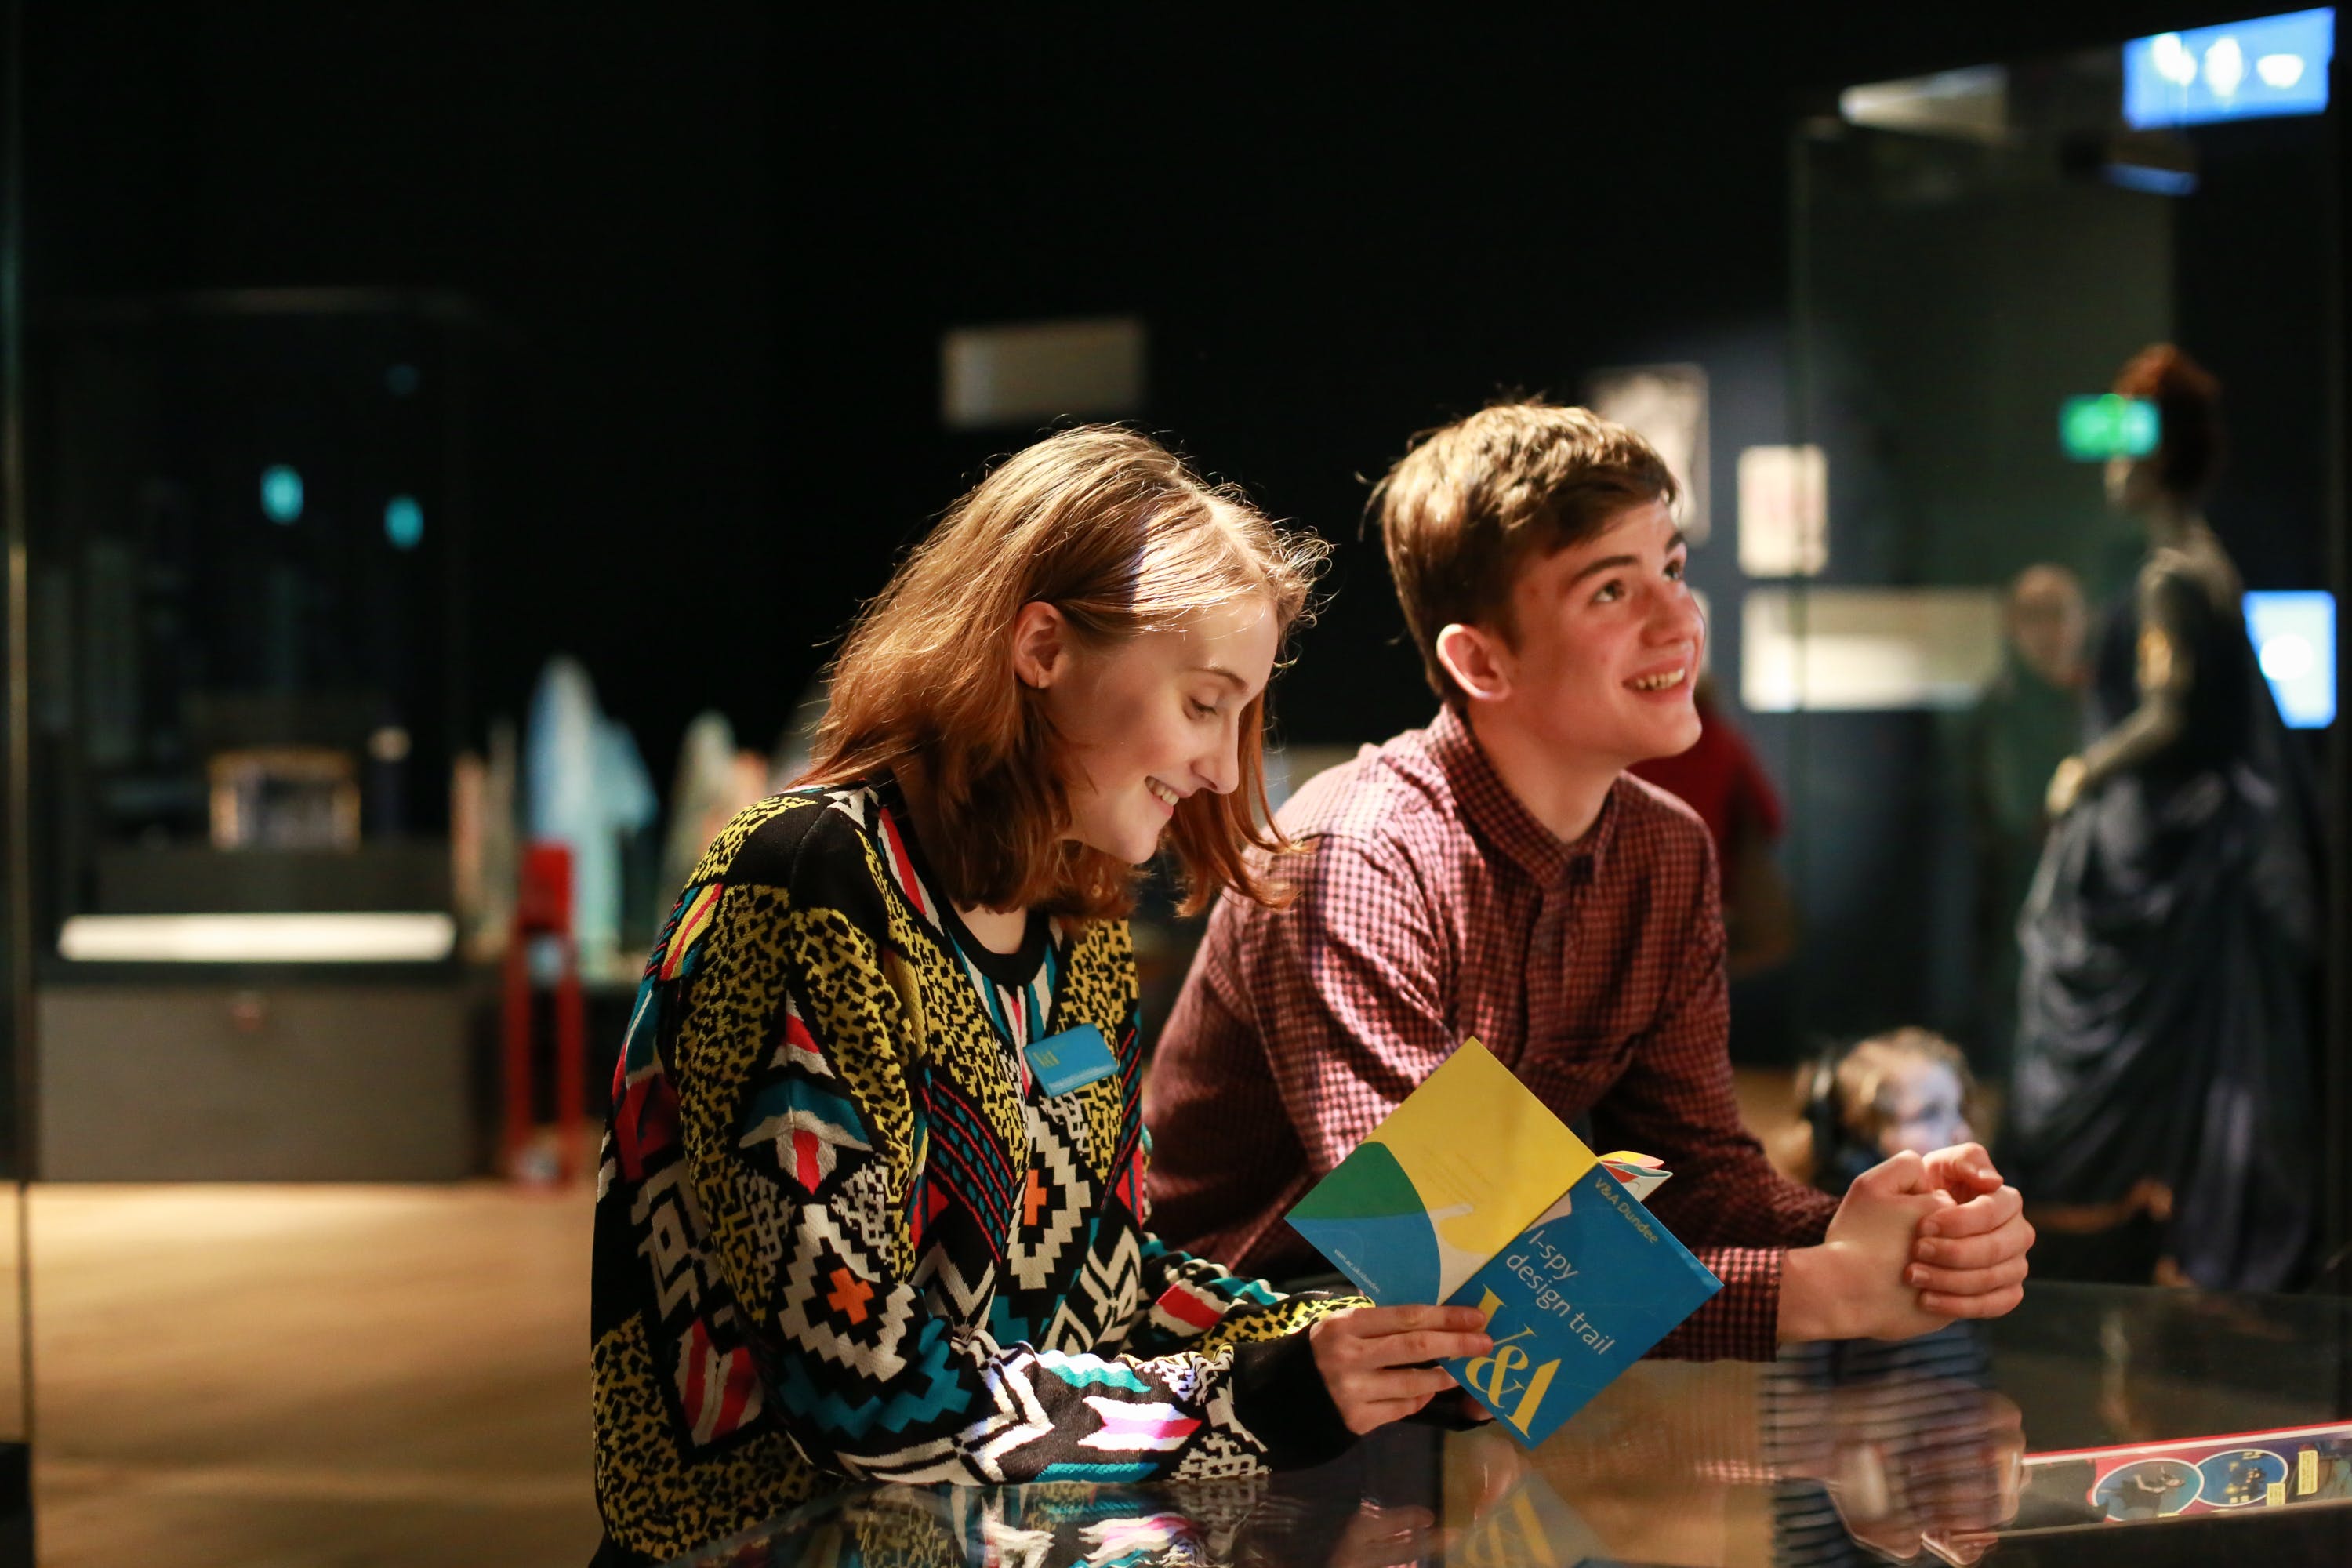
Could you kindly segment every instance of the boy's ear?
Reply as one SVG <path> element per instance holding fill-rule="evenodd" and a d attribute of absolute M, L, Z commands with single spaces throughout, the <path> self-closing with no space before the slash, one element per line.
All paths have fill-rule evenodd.
<path fill-rule="evenodd" d="M 1013 673 L 1022 685 L 1036 689 L 1050 686 L 1065 666 L 1067 647 L 1066 624 L 1059 609 L 1040 600 L 1024 604 L 1017 614 L 1012 631 Z"/>
<path fill-rule="evenodd" d="M 1475 626 L 1454 622 L 1441 629 L 1434 647 L 1440 662 L 1454 683 L 1469 699 L 1495 702 L 1509 696 L 1511 687 L 1511 663 L 1508 647 L 1495 633 Z"/>

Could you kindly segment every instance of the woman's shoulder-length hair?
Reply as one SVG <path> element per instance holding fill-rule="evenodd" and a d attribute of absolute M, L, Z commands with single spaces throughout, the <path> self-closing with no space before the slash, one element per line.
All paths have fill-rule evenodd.
<path fill-rule="evenodd" d="M 925 851 L 949 898 L 963 907 L 1037 908 L 1085 919 L 1118 918 L 1132 907 L 1139 872 L 1112 857 L 1066 839 L 1069 810 L 1041 696 L 1013 675 L 1012 626 L 1024 605 L 1039 601 L 1058 609 L 1082 647 L 1102 649 L 1252 595 L 1264 595 L 1285 636 L 1310 614 L 1311 589 L 1328 549 L 1318 538 L 1277 528 L 1233 487 L 1209 485 L 1152 438 L 1120 427 L 1086 426 L 1062 431 L 1008 458 L 956 503 L 858 616 L 830 673 L 830 700 L 803 784 L 838 785 L 890 772 L 919 781 Z M 1293 847 L 1273 826 L 1264 784 L 1265 693 L 1239 717 L 1239 787 L 1228 795 L 1199 790 L 1179 804 L 1166 837 L 1182 874 L 1189 913 L 1227 888 L 1265 904 L 1286 896 L 1251 848 L 1276 857 Z"/>

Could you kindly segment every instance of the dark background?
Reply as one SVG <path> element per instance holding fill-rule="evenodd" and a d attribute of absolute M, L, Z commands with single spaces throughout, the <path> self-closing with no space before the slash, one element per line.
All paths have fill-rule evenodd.
<path fill-rule="evenodd" d="M 1291 733 L 1308 742 L 1378 737 L 1427 711 L 1375 550 L 1357 541 L 1364 488 L 1417 430 L 1512 387 L 1577 395 L 1591 367 L 1706 353 L 1717 378 L 1717 450 L 1783 436 L 1790 123 L 1822 89 L 2218 19 L 2211 5 L 1750 8 L 1572 5 L 1467 15 L 1392 5 L 1307 16 L 898 15 L 864 31 L 766 7 L 81 5 L 28 7 L 26 39 L 26 300 L 37 321 L 73 302 L 221 288 L 357 285 L 456 289 L 504 325 L 512 350 L 470 553 L 473 721 L 520 710 L 548 653 L 579 654 L 663 781 L 686 718 L 717 705 L 754 745 L 773 736 L 840 626 L 904 544 L 1019 433 L 952 437 L 937 417 L 937 337 L 950 324 L 1102 311 L 1139 312 L 1152 331 L 1149 423 L 1283 515 L 1341 541 L 1333 604 L 1280 696 Z"/>

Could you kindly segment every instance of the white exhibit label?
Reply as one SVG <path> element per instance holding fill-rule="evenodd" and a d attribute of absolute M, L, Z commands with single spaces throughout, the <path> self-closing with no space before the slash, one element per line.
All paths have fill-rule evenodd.
<path fill-rule="evenodd" d="M 1825 454 L 1818 445 L 1760 446 L 1743 448 L 1738 459 L 1738 556 L 1741 571 L 1752 577 L 1811 576 L 1821 573 L 1828 563 L 1828 478 Z"/>
<path fill-rule="evenodd" d="M 1752 588 L 1742 604 L 1741 692 L 1743 706 L 1755 712 L 1958 709 L 1972 705 L 2000 668 L 2003 631 L 2002 593 L 1995 588 L 1875 588 L 1810 585 Z"/>
<path fill-rule="evenodd" d="M 1040 424 L 1061 416 L 1098 417 L 1131 415 L 1142 410 L 1145 390 L 1147 335 L 1141 319 L 1126 316 L 1034 321 L 955 329 L 942 335 L 940 350 L 940 403 L 942 421 L 951 429 L 977 429 Z"/>

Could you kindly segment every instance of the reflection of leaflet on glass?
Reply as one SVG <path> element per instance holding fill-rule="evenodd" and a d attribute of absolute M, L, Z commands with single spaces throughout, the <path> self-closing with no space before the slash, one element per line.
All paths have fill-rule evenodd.
<path fill-rule="evenodd" d="M 1537 1473 L 1530 1469 L 1498 1500 L 1489 1500 L 1490 1473 L 1473 1447 L 1449 1444 L 1443 1452 L 1444 1522 L 1448 1533 L 1462 1542 L 1458 1553 L 1449 1549 L 1444 1561 L 1479 1564 L 1534 1563 L 1597 1564 L 1610 1561 L 1607 1542 Z"/>

